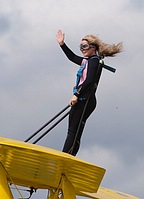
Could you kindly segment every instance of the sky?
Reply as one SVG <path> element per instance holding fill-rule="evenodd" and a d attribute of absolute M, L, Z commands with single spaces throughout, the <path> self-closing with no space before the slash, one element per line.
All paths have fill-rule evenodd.
<path fill-rule="evenodd" d="M 103 70 L 97 93 L 97 107 L 95 111 L 88 120 L 83 135 L 80 149 L 77 157 L 100 166 L 106 169 L 106 173 L 102 182 L 101 186 L 131 194 L 143 199 L 144 193 L 143 185 L 144 179 L 144 146 L 143 142 L 144 138 L 144 91 L 144 70 L 143 66 L 144 62 L 143 57 L 144 47 L 143 43 L 144 27 L 143 23 L 144 15 L 144 0 L 92 0 L 88 1 L 84 0 L 73 0 L 69 1 L 65 0 L 58 1 L 54 0 L 0 0 L 0 136 L 23 141 L 27 138 L 67 105 L 72 95 L 72 88 L 75 82 L 75 76 L 78 66 L 70 62 L 61 50 L 56 40 L 56 34 L 58 29 L 62 29 L 65 34 L 65 42 L 76 54 L 81 55 L 79 47 L 82 37 L 88 34 L 94 34 L 99 37 L 105 42 L 109 44 L 123 42 L 123 52 L 112 58 L 105 58 L 105 64 L 109 65 L 116 68 L 116 73 L 112 73 L 104 69 Z M 67 131 L 67 119 L 65 119 L 42 139 L 37 144 L 51 148 L 61 150 L 63 146 Z M 36 199 L 41 198 L 46 198 L 46 191 L 40 190 L 31 197 Z M 28 193 L 21 193 L 27 196 Z"/>

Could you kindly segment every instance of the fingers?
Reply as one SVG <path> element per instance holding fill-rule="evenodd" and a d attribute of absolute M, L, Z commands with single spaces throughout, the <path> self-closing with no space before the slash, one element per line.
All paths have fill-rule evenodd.
<path fill-rule="evenodd" d="M 63 35 L 62 30 L 59 29 L 57 33 L 59 37 L 60 36 Z"/>
<path fill-rule="evenodd" d="M 60 30 L 59 29 L 56 36 L 60 38 L 64 38 L 64 33 Z"/>
<path fill-rule="evenodd" d="M 77 102 L 70 101 L 69 104 L 71 106 L 75 105 Z"/>
<path fill-rule="evenodd" d="M 57 37 L 61 37 L 62 33 L 61 29 L 60 31 L 59 29 L 56 35 Z"/>
<path fill-rule="evenodd" d="M 71 106 L 75 105 L 77 103 L 78 99 L 74 94 L 69 103 L 70 107 Z"/>
<path fill-rule="evenodd" d="M 56 35 L 57 42 L 61 45 L 65 44 L 64 43 L 64 40 L 65 34 L 60 30 L 59 29 Z"/>

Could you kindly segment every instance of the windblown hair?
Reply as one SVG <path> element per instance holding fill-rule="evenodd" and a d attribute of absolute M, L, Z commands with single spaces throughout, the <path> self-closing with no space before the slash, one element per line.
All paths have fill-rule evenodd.
<path fill-rule="evenodd" d="M 123 48 L 122 42 L 117 44 L 107 44 L 101 41 L 97 36 L 91 35 L 87 35 L 81 40 L 85 40 L 90 44 L 96 46 L 96 49 L 99 55 L 99 56 L 104 57 L 108 57 L 106 56 L 113 57 L 118 53 L 122 52 L 122 48 Z"/>

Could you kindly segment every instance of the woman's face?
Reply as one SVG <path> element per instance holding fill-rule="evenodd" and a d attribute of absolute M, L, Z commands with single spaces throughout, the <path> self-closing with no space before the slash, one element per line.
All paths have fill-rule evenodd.
<path fill-rule="evenodd" d="M 84 40 L 82 40 L 80 45 L 80 49 L 84 57 L 89 57 L 95 55 L 96 55 L 96 47 L 95 46 L 88 43 L 88 41 Z"/>

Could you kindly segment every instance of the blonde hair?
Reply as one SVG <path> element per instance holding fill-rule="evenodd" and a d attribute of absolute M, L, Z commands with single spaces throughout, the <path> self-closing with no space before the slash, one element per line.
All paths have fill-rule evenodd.
<path fill-rule="evenodd" d="M 87 35 L 83 38 L 82 39 L 82 40 L 86 40 L 88 43 L 93 45 L 96 46 L 96 50 L 98 51 L 99 56 L 104 57 L 108 56 L 113 57 L 118 53 L 122 52 L 122 47 L 123 49 L 122 42 L 117 44 L 107 44 L 103 42 L 96 36 L 89 34 L 91 35 Z"/>

